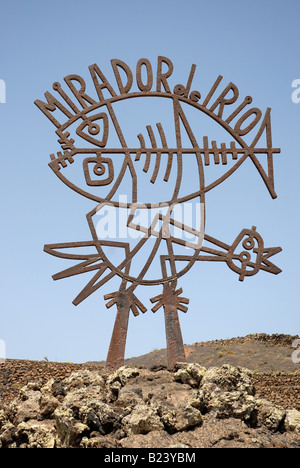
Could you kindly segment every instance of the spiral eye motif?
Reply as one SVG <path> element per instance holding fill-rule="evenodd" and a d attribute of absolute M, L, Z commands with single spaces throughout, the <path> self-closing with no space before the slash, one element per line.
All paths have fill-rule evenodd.
<path fill-rule="evenodd" d="M 114 177 L 114 168 L 112 160 L 109 158 L 104 158 L 101 156 L 97 156 L 95 157 L 91 157 L 84 159 L 83 164 L 83 168 L 86 181 L 88 186 L 104 186 L 108 185 L 113 181 Z"/>

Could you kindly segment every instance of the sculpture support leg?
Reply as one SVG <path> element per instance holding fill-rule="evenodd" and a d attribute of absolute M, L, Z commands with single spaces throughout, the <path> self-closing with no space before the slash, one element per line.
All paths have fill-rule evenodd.
<path fill-rule="evenodd" d="M 168 368 L 172 370 L 177 362 L 186 362 L 186 358 L 184 348 L 181 330 L 179 320 L 177 309 L 174 305 L 168 304 L 164 305 L 165 317 L 165 322 L 166 332 L 167 346 Z"/>
<path fill-rule="evenodd" d="M 125 348 L 126 344 L 128 325 L 130 309 L 135 317 L 139 315 L 139 310 L 144 314 L 147 310 L 146 308 L 133 293 L 133 288 L 125 289 L 126 284 L 122 283 L 120 291 L 105 295 L 104 298 L 110 302 L 105 306 L 110 309 L 113 305 L 117 305 L 117 314 L 106 363 L 106 367 L 118 368 L 124 365 Z"/>
<path fill-rule="evenodd" d="M 164 290 L 162 294 L 151 299 L 151 302 L 157 304 L 151 309 L 155 313 L 162 307 L 164 308 L 167 345 L 168 368 L 172 370 L 177 362 L 186 362 L 186 359 L 181 331 L 178 314 L 178 310 L 186 313 L 188 309 L 185 304 L 189 303 L 188 299 L 181 297 L 182 289 L 176 290 L 176 286 L 171 284 L 166 283 L 164 286 Z"/>
<path fill-rule="evenodd" d="M 118 368 L 124 365 L 125 348 L 126 344 L 128 325 L 130 308 L 130 304 L 118 304 L 118 309 L 113 332 L 111 340 L 106 363 L 106 367 Z"/>

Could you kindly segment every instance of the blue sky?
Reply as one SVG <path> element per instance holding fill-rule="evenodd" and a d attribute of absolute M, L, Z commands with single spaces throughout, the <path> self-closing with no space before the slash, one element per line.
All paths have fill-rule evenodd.
<path fill-rule="evenodd" d="M 139 58 L 146 57 L 154 66 L 161 55 L 170 58 L 174 65 L 174 84 L 186 79 L 192 64 L 197 64 L 193 87 L 208 91 L 218 76 L 223 75 L 225 84 L 231 81 L 239 87 L 241 98 L 251 95 L 255 106 L 263 111 L 272 107 L 273 146 L 282 148 L 281 155 L 275 155 L 275 187 L 279 198 L 272 200 L 258 174 L 250 164 L 243 165 L 237 173 L 207 196 L 207 233 L 230 244 L 243 228 L 250 228 L 255 225 L 264 238 L 266 247 L 282 246 L 283 252 L 272 259 L 283 271 L 281 275 L 275 276 L 263 272 L 241 283 L 236 275 L 224 265 L 204 263 L 195 267 L 180 282 L 185 296 L 190 298 L 189 313 L 180 314 L 184 343 L 239 336 L 257 332 L 299 334 L 299 249 L 300 105 L 292 102 L 292 81 L 300 78 L 298 45 L 300 40 L 299 19 L 300 5 L 298 0 L 253 1 L 249 2 L 212 0 L 208 2 L 187 0 L 183 3 L 176 0 L 126 1 L 112 0 L 108 2 L 89 0 L 82 2 L 76 0 L 22 1 L 11 0 L 1 2 L 1 20 L 0 78 L 6 82 L 6 104 L 0 104 L 1 249 L 0 339 L 6 341 L 7 357 L 39 360 L 47 356 L 49 360 L 80 362 L 105 359 L 115 318 L 115 309 L 106 310 L 102 295 L 112 291 L 109 287 L 95 294 L 78 307 L 73 306 L 72 301 L 86 283 L 85 278 L 76 277 L 55 283 L 50 276 L 69 265 L 42 252 L 44 244 L 91 239 L 85 215 L 95 207 L 94 202 L 81 197 L 62 184 L 48 167 L 49 155 L 59 150 L 53 126 L 33 104 L 36 99 L 42 99 L 45 91 L 52 89 L 52 84 L 71 74 L 78 74 L 90 81 L 88 66 L 96 62 L 106 75 L 111 76 L 110 60 L 118 57 L 134 69 Z M 152 315 L 149 299 L 154 295 L 144 287 L 137 295 L 150 309 L 145 315 L 130 319 L 126 356 L 130 357 L 165 347 L 163 312 Z"/>

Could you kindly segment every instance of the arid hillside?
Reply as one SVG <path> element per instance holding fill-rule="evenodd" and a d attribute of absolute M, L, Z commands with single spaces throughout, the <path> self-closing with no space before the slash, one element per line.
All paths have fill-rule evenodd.
<path fill-rule="evenodd" d="M 252 371 L 257 394 L 262 397 L 268 397 L 269 400 L 286 408 L 295 408 L 300 410 L 300 364 L 295 364 L 292 360 L 292 354 L 295 350 L 292 345 L 299 336 L 255 334 L 231 339 L 199 343 L 185 346 L 186 353 L 188 362 L 195 362 L 206 368 L 215 367 L 220 367 L 224 364 L 229 364 L 233 366 L 242 366 Z M 95 367 L 100 369 L 104 367 L 105 362 L 92 362 L 80 364 L 39 361 L 13 360 L 9 359 L 4 364 L 0 364 L 0 405 L 8 402 L 18 395 L 20 388 L 31 381 L 37 381 L 41 384 L 45 384 L 50 379 L 61 380 L 69 376 L 72 372 L 84 369 L 95 370 Z M 153 370 L 166 369 L 167 359 L 165 349 L 154 351 L 148 354 L 126 360 L 125 364 L 129 366 L 140 366 Z"/>

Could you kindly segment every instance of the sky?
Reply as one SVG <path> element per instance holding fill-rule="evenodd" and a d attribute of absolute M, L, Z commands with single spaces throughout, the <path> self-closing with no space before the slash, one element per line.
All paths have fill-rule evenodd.
<path fill-rule="evenodd" d="M 128 64 L 133 72 L 140 58 L 148 58 L 156 74 L 157 56 L 168 57 L 175 66 L 170 82 L 175 85 L 186 81 L 193 63 L 197 66 L 192 89 L 207 93 L 219 75 L 223 76 L 223 89 L 230 81 L 238 87 L 241 100 L 250 95 L 254 106 L 264 111 L 271 107 L 273 146 L 282 150 L 274 156 L 275 187 L 278 198 L 272 199 L 254 165 L 248 160 L 226 181 L 206 195 L 207 234 L 231 245 L 242 230 L 256 226 L 267 247 L 282 247 L 282 252 L 271 259 L 283 272 L 277 276 L 262 271 L 242 282 L 224 263 L 199 262 L 178 283 L 190 301 L 188 313 L 179 315 L 185 344 L 257 333 L 299 335 L 299 249 L 300 105 L 292 101 L 292 82 L 300 78 L 298 47 L 300 41 L 299 0 L 284 0 L 242 2 L 238 1 L 166 0 L 139 1 L 65 0 L 38 1 L 2 0 L 1 5 L 0 79 L 6 84 L 6 102 L 0 104 L 1 248 L 0 341 L 5 344 L 7 358 L 75 362 L 105 360 L 117 311 L 106 309 L 103 295 L 115 291 L 115 284 L 105 286 L 76 307 L 71 303 L 89 280 L 81 275 L 53 282 L 52 275 L 70 266 L 67 261 L 47 255 L 43 250 L 45 244 L 91 240 L 91 236 L 85 215 L 95 208 L 95 202 L 81 196 L 62 184 L 49 167 L 49 155 L 60 150 L 54 127 L 33 103 L 37 99 L 43 99 L 46 91 L 51 91 L 54 82 L 62 83 L 65 76 L 73 74 L 82 76 L 94 92 L 88 66 L 96 63 L 112 83 L 114 78 L 109 60 L 116 58 Z M 137 356 L 166 346 L 163 311 L 152 314 L 149 299 L 160 292 L 145 286 L 135 293 L 148 309 L 147 314 L 130 317 L 125 357 Z M 129 105 L 122 110 L 124 125 L 137 133 L 147 124 L 146 116 L 154 120 L 161 109 L 147 107 L 147 114 L 131 113 Z M 215 123 L 202 117 L 197 134 L 227 142 Z M 162 109 L 159 118 L 167 119 Z"/>

